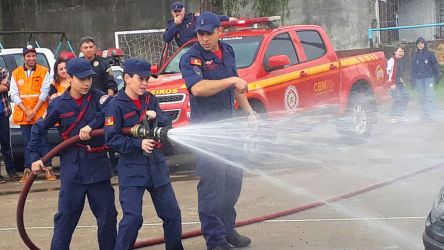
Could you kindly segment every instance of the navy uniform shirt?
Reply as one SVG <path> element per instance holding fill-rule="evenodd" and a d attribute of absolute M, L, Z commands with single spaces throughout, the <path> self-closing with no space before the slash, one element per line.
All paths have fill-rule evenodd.
<path fill-rule="evenodd" d="M 92 86 L 93 90 L 95 88 L 100 90 L 106 93 L 108 93 L 108 89 L 112 89 L 116 93 L 118 89 L 117 86 L 118 86 L 114 78 L 112 70 L 110 65 L 106 59 L 97 56 L 92 60 L 90 62 L 92 68 L 96 74 L 92 76 L 93 82 L 92 81 Z"/>
<path fill-rule="evenodd" d="M 30 152 L 30 158 L 32 162 L 39 160 L 39 150 L 41 138 L 44 134 L 44 132 L 58 123 L 59 134 L 63 134 L 75 121 L 84 107 L 88 105 L 84 115 L 80 121 L 67 136 L 71 137 L 79 134 L 80 129 L 88 124 L 93 130 L 103 127 L 104 119 L 104 114 L 103 109 L 108 103 L 110 98 L 99 90 L 91 89 L 83 98 L 81 106 L 79 106 L 69 93 L 69 88 L 63 94 L 52 101 L 48 107 L 46 116 L 34 124 L 31 131 L 31 139 L 28 145 Z M 60 176 L 62 182 L 67 182 L 83 184 L 88 184 L 110 179 L 112 177 L 112 173 L 109 161 L 107 157 L 106 151 L 94 153 L 88 152 L 82 147 L 75 145 L 71 145 L 60 152 L 61 169 Z M 104 137 L 95 137 L 86 141 L 81 141 L 78 143 L 92 147 L 99 147 L 104 145 Z M 86 99 L 91 95 L 89 103 Z"/>
<path fill-rule="evenodd" d="M 182 23 L 178 25 L 175 24 L 173 20 L 168 21 L 166 29 L 163 36 L 163 40 L 168 43 L 174 39 L 179 47 L 196 36 L 195 27 L 196 20 L 198 16 L 193 13 L 189 13 L 185 15 Z M 219 21 L 228 21 L 230 17 L 223 15 L 219 15 Z"/>
<path fill-rule="evenodd" d="M 231 46 L 219 41 L 220 48 L 223 56 L 222 60 L 220 59 L 210 51 L 206 51 L 197 43 L 192 46 L 182 57 L 180 61 L 180 68 L 187 87 L 190 94 L 191 116 L 191 122 L 196 123 L 201 122 L 214 121 L 233 117 L 234 91 L 234 87 L 228 88 L 212 96 L 204 97 L 193 96 L 190 89 L 197 83 L 202 80 L 218 80 L 234 76 L 237 77 L 236 65 L 234 52 Z"/>
<path fill-rule="evenodd" d="M 149 187 L 153 186 L 156 188 L 164 185 L 170 183 L 168 167 L 164 155 L 159 149 L 155 148 L 150 156 L 144 155 L 141 147 L 142 139 L 125 135 L 120 132 L 123 127 L 132 127 L 137 124 L 144 110 L 152 110 L 156 112 L 156 120 L 159 127 L 169 126 L 172 124 L 170 116 L 161 110 L 156 97 L 148 92 L 139 97 L 143 108 L 138 109 L 122 88 L 109 104 L 106 110 L 105 135 L 106 144 L 111 148 L 119 152 L 120 154 L 117 166 L 120 187 L 141 186 Z M 147 96 L 150 97 L 147 104 Z"/>

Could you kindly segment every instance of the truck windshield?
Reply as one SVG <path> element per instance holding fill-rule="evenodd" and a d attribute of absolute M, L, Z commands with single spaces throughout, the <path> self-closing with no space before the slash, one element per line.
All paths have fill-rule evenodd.
<path fill-rule="evenodd" d="M 236 66 L 238 69 L 247 67 L 251 65 L 255 57 L 258 50 L 260 44 L 263 38 L 262 36 L 251 36 L 247 37 L 225 37 L 221 40 L 229 44 L 233 47 L 235 53 L 236 59 Z M 181 49 L 172 59 L 165 68 L 162 73 L 166 74 L 175 73 L 180 73 L 179 63 L 181 58 L 183 54 L 185 54 L 194 43 L 193 43 L 188 46 Z"/>

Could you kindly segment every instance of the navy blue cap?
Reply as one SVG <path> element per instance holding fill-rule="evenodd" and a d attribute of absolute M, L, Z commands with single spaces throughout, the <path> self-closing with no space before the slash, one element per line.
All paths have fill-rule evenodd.
<path fill-rule="evenodd" d="M 69 75 L 74 76 L 75 76 L 80 79 L 83 79 L 96 74 L 93 70 L 91 66 L 90 62 L 83 58 L 72 58 L 74 59 L 70 59 L 67 63 L 67 71 Z"/>
<path fill-rule="evenodd" d="M 198 17 L 196 21 L 196 26 L 195 31 L 202 31 L 213 32 L 216 28 L 220 26 L 220 22 L 219 18 L 215 13 L 207 11 L 208 12 L 202 12 Z"/>
<path fill-rule="evenodd" d="M 35 48 L 31 45 L 30 44 L 28 45 L 27 46 L 23 48 L 23 55 L 24 55 L 29 52 L 32 51 L 36 53 L 36 52 Z"/>
<path fill-rule="evenodd" d="M 151 64 L 144 60 L 136 59 L 127 59 L 124 64 L 124 72 L 130 74 L 136 74 L 144 78 L 148 77 L 152 75 L 154 76 L 151 71 Z"/>
<path fill-rule="evenodd" d="M 184 4 L 183 3 L 178 1 L 179 2 L 174 2 L 173 5 L 172 3 L 170 7 L 171 11 L 180 10 L 184 7 Z"/>

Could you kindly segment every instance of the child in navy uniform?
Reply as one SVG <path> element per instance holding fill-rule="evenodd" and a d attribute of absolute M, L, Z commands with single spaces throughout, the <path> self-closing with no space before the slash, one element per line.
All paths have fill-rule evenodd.
<path fill-rule="evenodd" d="M 54 233 L 50 249 L 69 249 L 71 239 L 84 207 L 85 197 L 87 197 L 91 209 L 97 220 L 99 248 L 103 250 L 114 249 L 116 235 L 117 213 L 115 206 L 114 190 L 110 181 L 112 174 L 109 160 L 106 154 L 106 148 L 103 137 L 90 138 L 90 131 L 103 127 L 104 117 L 102 110 L 108 103 L 108 96 L 99 90 L 91 89 L 92 78 L 95 74 L 87 60 L 80 58 L 70 59 L 66 66 L 69 75 L 70 87 L 59 97 L 53 100 L 49 106 L 45 117 L 34 124 L 31 131 L 31 140 L 28 146 L 31 153 L 32 171 L 36 173 L 46 168 L 39 158 L 39 150 L 41 137 L 45 135 L 47 130 L 58 123 L 59 132 L 64 139 L 74 136 L 79 135 L 82 142 L 70 146 L 61 151 L 61 170 L 60 174 L 61 186 L 58 204 L 58 212 L 54 218 Z"/>
<path fill-rule="evenodd" d="M 129 58 L 124 65 L 124 73 L 125 89 L 119 91 L 117 95 L 110 103 L 106 110 L 105 133 L 106 144 L 111 148 L 119 152 L 120 156 L 117 166 L 119 180 L 120 200 L 123 212 L 123 217 L 119 224 L 115 250 L 123 250 L 132 249 L 136 240 L 138 232 L 142 225 L 143 220 L 142 213 L 142 202 L 145 189 L 149 192 L 158 215 L 163 221 L 166 249 L 177 250 L 183 249 L 181 242 L 181 213 L 170 181 L 168 167 L 163 153 L 156 147 L 157 143 L 151 139 L 141 139 L 128 136 L 121 133 L 122 127 L 131 127 L 142 122 L 147 117 L 152 124 L 156 120 L 159 126 L 171 126 L 171 120 L 169 115 L 162 111 L 155 96 L 146 91 L 151 74 L 150 70 L 151 66 L 148 62 Z"/>

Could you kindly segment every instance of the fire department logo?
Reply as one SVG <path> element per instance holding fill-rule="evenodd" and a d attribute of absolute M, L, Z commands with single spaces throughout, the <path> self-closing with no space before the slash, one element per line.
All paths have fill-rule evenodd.
<path fill-rule="evenodd" d="M 99 61 L 94 61 L 93 64 L 94 68 L 95 67 L 99 66 Z"/>
<path fill-rule="evenodd" d="M 384 71 L 380 65 L 377 65 L 375 73 L 376 73 L 376 78 L 377 82 L 382 82 L 384 79 Z"/>
<path fill-rule="evenodd" d="M 288 113 L 293 113 L 297 110 L 298 106 L 299 99 L 297 89 L 293 86 L 288 86 L 285 92 L 285 98 L 284 102 L 285 108 Z"/>
<path fill-rule="evenodd" d="M 21 86 L 22 85 L 24 84 L 24 80 L 23 79 L 19 79 L 21 80 L 18 80 L 17 84 Z"/>

